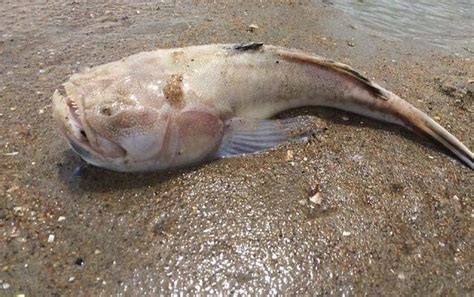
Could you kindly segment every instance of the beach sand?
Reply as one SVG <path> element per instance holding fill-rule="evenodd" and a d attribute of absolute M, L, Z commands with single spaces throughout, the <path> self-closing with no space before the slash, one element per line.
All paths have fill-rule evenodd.
<path fill-rule="evenodd" d="M 291 1 L 223 3 L 127 1 L 97 3 L 93 1 L 53 1 L 24 4 L 7 0 L 0 8 L 0 295 L 52 296 L 145 295 L 161 292 L 210 293 L 344 295 L 404 295 L 457 296 L 473 294 L 473 172 L 436 144 L 407 130 L 351 114 L 328 109 L 310 108 L 288 112 L 282 116 L 309 115 L 314 117 L 317 134 L 308 143 L 292 143 L 268 152 L 211 162 L 197 167 L 168 172 L 144 174 L 123 174 L 86 166 L 77 175 L 76 168 L 84 164 L 61 137 L 51 116 L 51 94 L 73 73 L 81 68 L 107 63 L 138 52 L 160 48 L 212 43 L 236 43 L 254 41 L 300 49 L 347 63 L 432 116 L 473 150 L 473 95 L 474 57 L 469 51 L 443 52 L 412 40 L 397 40 L 367 33 L 328 1 L 296 2 Z"/>

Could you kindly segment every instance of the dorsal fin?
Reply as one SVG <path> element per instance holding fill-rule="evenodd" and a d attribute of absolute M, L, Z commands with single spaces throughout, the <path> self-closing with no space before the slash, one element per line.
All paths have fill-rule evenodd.
<path fill-rule="evenodd" d="M 256 50 L 261 48 L 263 45 L 263 43 L 259 42 L 249 42 L 251 43 L 239 44 L 234 45 L 233 49 L 240 51 Z"/>
<path fill-rule="evenodd" d="M 338 62 L 321 58 L 317 56 L 308 55 L 303 53 L 295 52 L 284 50 L 278 50 L 277 53 L 285 59 L 302 63 L 309 63 L 324 68 L 332 70 L 341 74 L 357 82 L 362 86 L 366 88 L 370 93 L 376 97 L 385 100 L 389 100 L 382 89 L 360 73 L 351 67 L 345 64 Z"/>

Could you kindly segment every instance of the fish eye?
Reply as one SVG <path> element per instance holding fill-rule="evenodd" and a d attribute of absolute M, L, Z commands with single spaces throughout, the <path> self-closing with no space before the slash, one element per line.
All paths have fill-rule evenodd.
<path fill-rule="evenodd" d="M 109 106 L 102 106 L 101 108 L 100 106 L 99 112 L 101 115 L 106 116 L 111 116 L 112 114 L 112 108 Z"/>

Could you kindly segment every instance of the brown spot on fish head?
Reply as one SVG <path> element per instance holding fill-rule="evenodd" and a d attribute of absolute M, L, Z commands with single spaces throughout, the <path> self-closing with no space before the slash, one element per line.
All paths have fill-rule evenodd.
<path fill-rule="evenodd" d="M 163 89 L 164 96 L 167 101 L 172 107 L 180 109 L 184 107 L 184 102 L 183 79 L 183 74 L 173 74 L 167 81 L 167 83 Z"/>
<path fill-rule="evenodd" d="M 100 90 L 106 89 L 107 88 L 114 83 L 114 80 L 111 78 L 100 78 L 102 79 L 98 79 L 93 83 L 97 86 L 93 86 L 96 88 Z"/>
<path fill-rule="evenodd" d="M 117 95 L 119 95 L 123 97 L 125 97 L 129 95 L 129 91 L 123 87 L 122 86 L 118 86 L 115 91 Z"/>
<path fill-rule="evenodd" d="M 172 59 L 174 64 L 181 62 L 184 52 L 182 51 L 173 51 L 171 55 L 172 55 Z"/>

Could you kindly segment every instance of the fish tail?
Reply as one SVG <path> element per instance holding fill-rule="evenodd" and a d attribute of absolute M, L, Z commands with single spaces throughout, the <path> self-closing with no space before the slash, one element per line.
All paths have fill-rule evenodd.
<path fill-rule="evenodd" d="M 341 63 L 315 56 L 308 55 L 300 52 L 284 50 L 279 48 L 275 50 L 279 56 L 291 62 L 299 63 L 307 65 L 313 65 L 315 70 L 321 77 L 321 73 L 330 72 L 342 78 L 344 82 L 356 87 L 352 89 L 353 91 L 345 95 L 347 100 L 343 101 L 339 100 L 327 101 L 323 103 L 317 102 L 320 104 L 356 113 L 384 121 L 398 124 L 413 130 L 434 140 L 449 150 L 468 166 L 470 169 L 474 169 L 474 157 L 472 152 L 454 136 L 430 117 L 406 101 L 375 83 L 354 69 L 347 65 Z"/>
<path fill-rule="evenodd" d="M 402 122 L 402 125 L 437 142 L 446 148 L 454 154 L 471 169 L 474 169 L 474 154 L 460 141 L 453 135 L 429 116 L 406 101 L 391 93 L 387 96 L 389 97 L 387 104 L 390 104 L 391 108 L 389 108 L 391 113 Z"/>

